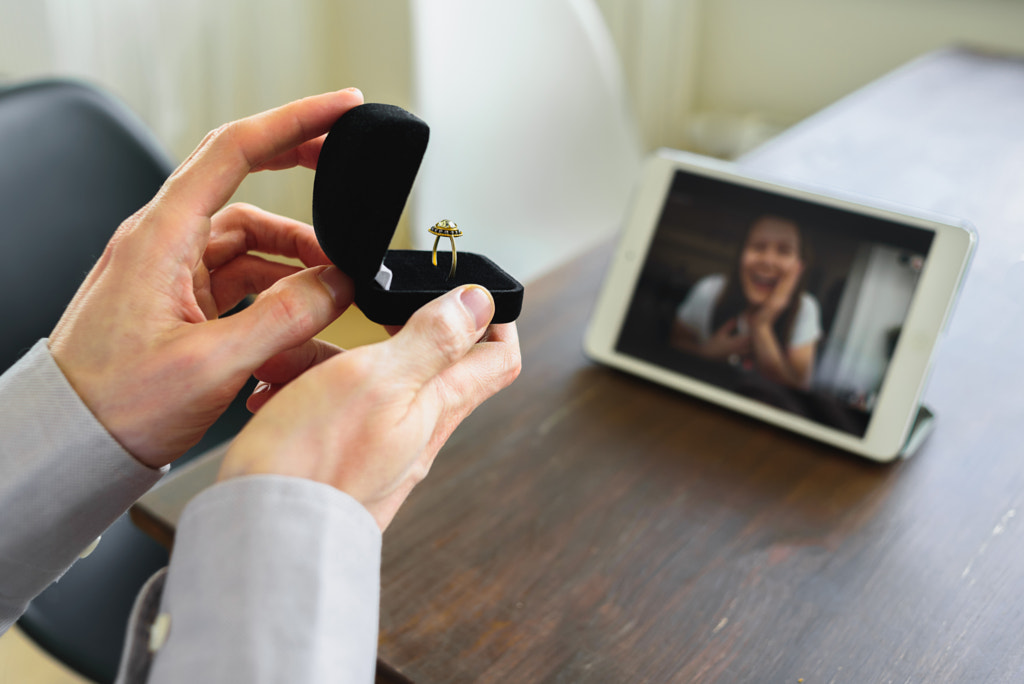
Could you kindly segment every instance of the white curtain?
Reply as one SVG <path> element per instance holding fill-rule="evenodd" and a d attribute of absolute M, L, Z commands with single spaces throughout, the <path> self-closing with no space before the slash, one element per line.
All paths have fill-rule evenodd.
<path fill-rule="evenodd" d="M 411 82 L 408 0 L 156 0 L 0 0 L 0 79 L 15 80 L 51 75 L 76 76 L 96 82 L 120 96 L 146 121 L 177 159 L 183 158 L 211 127 L 315 92 L 352 85 L 360 86 L 369 99 L 409 106 Z M 687 148 L 693 123 L 702 0 L 597 0 L 620 53 L 633 108 L 647 150 L 662 146 Z M 310 174 L 293 173 L 271 179 L 258 175 L 246 182 L 238 198 L 308 220 Z"/>
<path fill-rule="evenodd" d="M 904 251 L 875 245 L 860 247 L 854 261 L 844 294 L 839 304 L 833 329 L 823 349 L 814 382 L 819 389 L 831 395 L 861 398 L 870 409 L 878 393 L 890 358 L 891 336 L 898 333 L 904 323 L 921 271 Z"/>
<path fill-rule="evenodd" d="M 700 51 L 700 21 L 702 0 L 596 0 L 619 51 L 635 114 L 647 148 L 654 149 L 661 146 L 685 149 L 690 147 L 694 108 L 697 89 L 697 68 Z"/>
<path fill-rule="evenodd" d="M 239 0 L 210 2 L 206 0 L 45 0 L 36 4 L 17 0 L 0 0 L 0 61 L 0 71 L 8 81 L 51 76 L 78 77 L 100 85 L 126 101 L 154 131 L 174 157 L 182 160 L 208 131 L 217 125 L 312 93 L 348 85 L 337 78 L 329 25 L 332 12 L 329 0 L 276 1 L 272 0 Z M 289 172 L 271 179 L 260 173 L 247 180 L 238 198 L 308 221 L 311 190 L 311 173 Z"/>

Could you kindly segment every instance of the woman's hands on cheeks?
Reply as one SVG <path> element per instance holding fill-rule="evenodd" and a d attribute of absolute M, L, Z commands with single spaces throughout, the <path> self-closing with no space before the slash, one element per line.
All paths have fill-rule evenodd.
<path fill-rule="evenodd" d="M 791 269 L 782 276 L 764 303 L 754 309 L 751 315 L 751 327 L 771 327 L 791 301 L 800 278 L 804 270 L 804 264 L 798 260 Z"/>
<path fill-rule="evenodd" d="M 425 477 L 438 451 L 458 424 L 483 401 L 513 381 L 519 373 L 521 361 L 515 324 L 488 326 L 495 308 L 489 293 L 479 286 L 466 286 L 450 292 L 421 308 L 392 339 L 341 353 L 314 342 L 278 358 L 256 374 L 274 378 L 273 389 L 255 394 L 249 406 L 260 409 L 232 444 L 223 463 L 219 479 L 256 474 L 273 474 L 301 477 L 328 484 L 354 497 L 370 511 L 383 531 L 413 487 Z M 268 400 L 257 397 L 277 393 Z"/>
<path fill-rule="evenodd" d="M 141 462 L 156 468 L 172 461 L 196 443 L 244 385 L 251 373 L 276 355 L 307 342 L 352 303 L 352 285 L 348 278 L 328 263 L 309 226 L 244 205 L 222 208 L 251 170 L 315 167 L 323 137 L 337 118 L 363 100 L 358 90 L 351 89 L 308 98 L 219 128 L 208 135 L 192 155 L 169 178 L 155 198 L 120 226 L 50 336 L 51 354 L 82 399 L 113 436 Z M 249 255 L 250 250 L 297 258 L 310 268 L 301 269 Z M 253 305 L 233 317 L 217 318 L 248 294 L 261 293 Z"/>
<path fill-rule="evenodd" d="M 796 348 L 790 348 L 777 338 L 773 326 L 781 313 L 791 301 L 805 267 L 801 261 L 797 261 L 794 267 L 782 277 L 767 300 L 750 315 L 751 331 L 751 346 L 757 366 L 764 376 L 778 383 L 805 390 L 809 389 L 814 363 L 816 344 L 811 344 Z"/>

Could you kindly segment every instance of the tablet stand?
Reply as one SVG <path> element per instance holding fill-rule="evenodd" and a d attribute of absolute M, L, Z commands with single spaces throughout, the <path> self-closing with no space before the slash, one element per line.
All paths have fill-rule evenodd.
<path fill-rule="evenodd" d="M 905 459 L 916 453 L 933 429 L 935 416 L 932 411 L 923 405 L 919 405 L 915 418 L 905 442 L 899 453 L 899 457 Z"/>

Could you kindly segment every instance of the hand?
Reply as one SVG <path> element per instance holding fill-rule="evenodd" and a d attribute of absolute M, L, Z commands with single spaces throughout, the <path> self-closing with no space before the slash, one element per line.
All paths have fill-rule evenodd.
<path fill-rule="evenodd" d="M 362 103 L 362 94 L 352 89 L 312 97 L 224 126 L 210 133 L 191 156 L 172 174 L 155 198 L 120 226 L 49 338 L 50 352 L 78 394 L 106 429 L 141 462 L 155 468 L 170 462 L 194 445 L 229 404 L 254 370 L 279 353 L 302 344 L 337 317 L 352 301 L 352 283 L 327 261 L 309 226 L 241 204 L 222 209 L 249 171 L 315 166 L 324 134 L 344 112 Z M 248 255 L 250 250 L 298 258 L 310 269 L 301 269 Z M 248 309 L 225 319 L 217 318 L 247 295 L 262 292 Z"/>
<path fill-rule="evenodd" d="M 752 327 L 771 327 L 790 302 L 804 269 L 803 263 L 798 261 L 788 272 L 782 275 L 772 292 L 765 301 L 751 312 L 750 320 Z"/>
<path fill-rule="evenodd" d="M 515 324 L 486 327 L 493 314 L 493 301 L 485 289 L 467 285 L 443 296 L 421 308 L 391 340 L 341 353 L 327 351 L 322 344 L 313 343 L 275 359 L 257 375 L 272 379 L 272 388 L 255 396 L 277 394 L 270 399 L 254 399 L 249 405 L 260 409 L 231 445 L 221 468 L 220 479 L 252 474 L 276 474 L 306 478 L 328 484 L 351 495 L 371 512 L 383 532 L 413 487 L 426 476 L 437 453 L 454 429 L 476 406 L 518 377 L 521 361 Z"/>
<path fill-rule="evenodd" d="M 722 325 L 701 347 L 701 354 L 706 358 L 717 360 L 727 360 L 731 356 L 748 354 L 751 350 L 751 341 L 750 336 L 737 334 L 738 318 L 732 318 Z"/>

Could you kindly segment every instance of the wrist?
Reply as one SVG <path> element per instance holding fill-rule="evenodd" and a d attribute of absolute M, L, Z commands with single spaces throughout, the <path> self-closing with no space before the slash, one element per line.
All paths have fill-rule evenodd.
<path fill-rule="evenodd" d="M 65 354 L 61 344 L 50 345 L 51 355 L 58 368 L 83 405 L 111 437 L 138 462 L 149 469 L 160 470 L 188 448 L 181 448 L 180 453 L 168 454 L 168 445 L 165 440 L 159 440 L 152 427 L 157 421 L 152 417 L 160 413 L 160 399 L 163 395 L 157 392 L 129 392 L 115 379 L 119 377 L 142 378 L 145 374 L 137 371 L 126 372 L 124 368 L 110 369 L 105 366 L 97 370 L 90 370 Z M 144 386 L 150 383 L 137 379 L 131 384 Z"/>
<path fill-rule="evenodd" d="M 777 318 L 777 313 L 762 310 L 757 311 L 750 315 L 748 321 L 752 334 L 757 334 L 771 331 Z"/>

